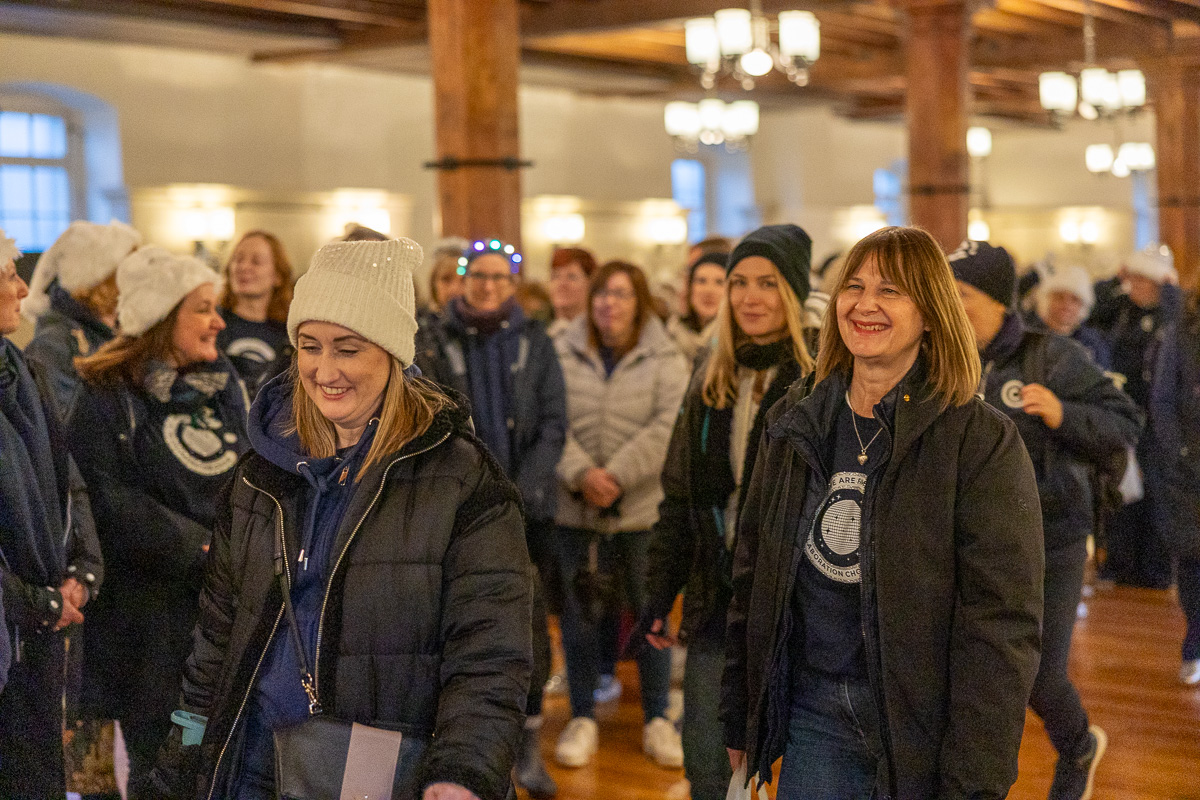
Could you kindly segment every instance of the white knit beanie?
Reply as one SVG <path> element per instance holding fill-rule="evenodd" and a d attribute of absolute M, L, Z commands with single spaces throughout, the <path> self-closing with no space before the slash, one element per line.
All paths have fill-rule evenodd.
<path fill-rule="evenodd" d="M 49 309 L 50 301 L 47 292 L 52 282 L 57 278 L 59 285 L 69 293 L 92 288 L 111 276 L 121 261 L 142 243 L 142 236 L 138 231 L 122 222 L 115 220 L 106 225 L 83 221 L 74 221 L 39 258 L 32 274 L 29 286 L 29 295 L 21 306 L 26 316 L 36 319 Z"/>
<path fill-rule="evenodd" d="M 7 237 L 4 231 L 0 228 L 0 265 L 5 265 L 10 261 L 16 261 L 24 254 L 17 248 L 15 240 Z"/>
<path fill-rule="evenodd" d="M 307 272 L 297 281 L 288 317 L 288 334 L 292 345 L 296 347 L 298 327 L 306 321 L 319 321 L 337 324 L 353 331 L 397 357 L 405 368 L 412 364 L 415 352 L 414 338 L 417 328 L 413 279 L 413 272 L 422 262 L 422 249 L 415 241 L 402 238 L 383 241 L 334 242 L 323 246 L 313 257 Z"/>
<path fill-rule="evenodd" d="M 1178 276 L 1173 264 L 1173 257 L 1169 248 L 1165 245 L 1151 245 L 1131 256 L 1124 262 L 1127 272 L 1140 275 L 1161 284 L 1167 282 L 1178 282 Z"/>
<path fill-rule="evenodd" d="M 124 258 L 117 268 L 118 302 L 118 321 L 122 335 L 139 336 L 170 315 L 171 311 L 192 291 L 203 284 L 212 283 L 219 294 L 222 283 L 220 276 L 201 260 L 191 256 L 176 255 L 159 246 L 149 244 Z"/>
<path fill-rule="evenodd" d="M 1085 314 L 1090 312 L 1095 302 L 1094 290 L 1091 277 L 1083 267 L 1073 265 L 1057 269 L 1040 283 L 1039 290 L 1042 296 L 1047 298 L 1053 291 L 1066 291 L 1076 296 L 1083 304 Z"/>

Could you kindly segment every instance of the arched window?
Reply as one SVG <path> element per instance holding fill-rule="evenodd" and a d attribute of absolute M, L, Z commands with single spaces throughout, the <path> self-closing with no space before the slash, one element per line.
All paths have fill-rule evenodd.
<path fill-rule="evenodd" d="M 27 252 L 40 252 L 50 245 L 72 220 L 85 219 L 106 224 L 113 219 L 129 222 L 129 197 L 124 183 L 119 131 L 115 108 L 103 100 L 65 86 L 37 83 L 0 84 L 0 226 Z"/>
<path fill-rule="evenodd" d="M 70 110 L 49 101 L 30 97 L 0 101 L 0 226 L 26 250 L 41 251 L 50 245 L 74 218 L 82 216 L 85 193 L 81 138 L 78 124 Z"/>

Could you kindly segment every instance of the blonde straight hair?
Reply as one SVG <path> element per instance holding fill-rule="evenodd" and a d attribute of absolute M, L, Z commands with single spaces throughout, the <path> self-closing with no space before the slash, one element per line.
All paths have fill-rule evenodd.
<path fill-rule="evenodd" d="M 967 404 L 979 391 L 981 366 L 974 336 L 959 294 L 952 270 L 941 248 L 929 233 L 917 227 L 885 227 L 863 238 L 848 253 L 831 296 L 830 309 L 821 328 L 816 378 L 818 383 L 836 371 L 849 378 L 854 358 L 842 339 L 838 325 L 837 300 L 849 281 L 869 259 L 874 259 L 882 277 L 898 286 L 915 304 L 929 330 L 924 334 L 922 346 L 926 353 L 930 384 L 943 409 Z"/>
<path fill-rule="evenodd" d="M 707 366 L 702 392 L 702 398 L 706 405 L 716 409 L 724 409 L 736 403 L 738 391 L 736 349 L 749 339 L 736 323 L 729 301 L 730 285 L 727 281 L 723 300 L 718 311 L 717 344 Z M 787 330 L 792 344 L 793 356 L 801 368 L 801 374 L 806 375 L 813 370 L 814 362 L 805 345 L 803 335 L 803 309 L 795 294 L 776 267 L 777 288 L 784 310 Z"/>
<path fill-rule="evenodd" d="M 378 416 L 379 421 L 374 440 L 355 478 L 357 483 L 370 467 L 425 433 L 431 425 L 437 413 L 450 406 L 453 402 L 432 384 L 423 379 L 406 377 L 398 360 L 393 355 L 390 359 L 389 377 Z M 286 433 L 296 432 L 304 452 L 314 458 L 326 458 L 337 454 L 337 437 L 334 425 L 322 415 L 314 401 L 308 396 L 299 377 L 298 362 L 294 357 L 290 372 L 293 385 L 293 420 Z"/>

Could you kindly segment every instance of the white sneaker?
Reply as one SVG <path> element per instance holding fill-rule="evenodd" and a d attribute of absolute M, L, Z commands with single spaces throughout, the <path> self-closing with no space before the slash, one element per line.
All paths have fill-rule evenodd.
<path fill-rule="evenodd" d="M 1200 684 L 1200 659 L 1183 661 L 1179 674 L 1179 678 L 1182 683 L 1189 686 L 1193 685 Z"/>
<path fill-rule="evenodd" d="M 598 748 L 598 727 L 594 719 L 585 717 L 576 717 L 571 719 L 558 738 L 555 749 L 555 759 L 558 764 L 565 767 L 581 767 L 589 763 Z"/>
<path fill-rule="evenodd" d="M 662 717 L 656 717 L 645 725 L 643 735 L 643 750 L 646 756 L 660 766 L 668 768 L 679 768 L 683 766 L 683 754 L 680 735 L 669 721 Z"/>

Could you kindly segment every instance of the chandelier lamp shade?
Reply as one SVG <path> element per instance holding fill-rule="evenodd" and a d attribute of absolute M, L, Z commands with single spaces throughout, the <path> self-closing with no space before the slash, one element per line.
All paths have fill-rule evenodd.
<path fill-rule="evenodd" d="M 1111 145 L 1105 143 L 1089 145 L 1085 151 L 1085 164 L 1089 172 L 1096 174 L 1109 173 L 1118 178 L 1128 177 L 1132 172 L 1144 172 L 1154 169 L 1156 164 L 1155 151 L 1151 144 L 1143 142 L 1124 142 L 1115 150 Z"/>
<path fill-rule="evenodd" d="M 685 23 L 685 40 L 687 61 L 702 70 L 701 82 L 705 89 L 713 89 L 718 75 L 727 74 L 739 81 L 744 89 L 751 90 L 756 80 L 778 69 L 799 85 L 807 85 L 809 67 L 818 60 L 820 53 L 820 23 L 811 11 L 784 11 L 779 13 L 775 23 L 762 13 L 759 0 L 753 0 L 750 9 L 729 8 L 716 11 L 713 16 L 691 19 Z"/>
<path fill-rule="evenodd" d="M 759 108 L 757 102 L 745 100 L 727 104 L 718 98 L 708 98 L 696 103 L 678 101 L 669 103 L 665 106 L 664 121 L 666 132 L 673 137 L 680 148 L 694 153 L 700 144 L 711 145 L 725 145 L 727 149 L 736 151 L 747 147 L 750 138 L 759 131 Z"/>
<path fill-rule="evenodd" d="M 1062 71 L 1050 71 L 1039 74 L 1039 99 L 1043 108 L 1059 119 L 1077 114 L 1084 119 L 1092 120 L 1138 109 L 1146 104 L 1146 84 L 1143 72 L 1137 69 L 1126 69 L 1114 72 L 1097 65 L 1095 20 L 1090 1 L 1085 0 L 1083 14 L 1084 68 L 1079 71 L 1078 80 L 1073 74 Z"/>

